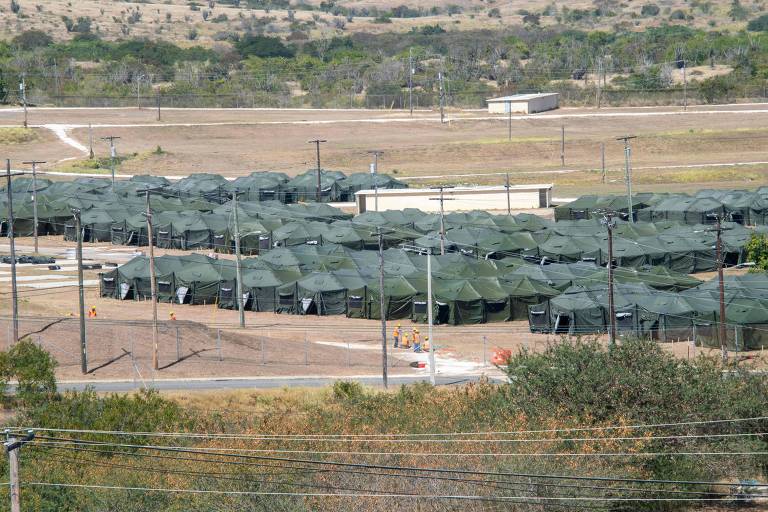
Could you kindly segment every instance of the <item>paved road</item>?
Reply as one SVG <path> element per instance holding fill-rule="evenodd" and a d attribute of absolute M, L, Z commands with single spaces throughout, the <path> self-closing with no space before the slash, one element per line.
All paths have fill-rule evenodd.
<path fill-rule="evenodd" d="M 319 387 L 328 386 L 339 380 L 354 380 L 363 384 L 373 386 L 381 386 L 381 376 L 357 376 L 355 377 L 284 377 L 250 378 L 192 379 L 171 379 L 157 380 L 153 383 L 148 380 L 146 386 L 162 391 L 183 390 L 194 391 L 232 389 L 265 389 L 285 387 Z M 67 381 L 58 383 L 59 391 L 83 391 L 88 385 L 98 392 L 125 392 L 139 389 L 143 385 L 141 381 L 123 380 L 113 381 Z M 464 375 L 441 376 L 437 377 L 437 385 L 451 385 L 479 381 L 480 375 Z M 428 376 L 409 376 L 400 375 L 389 377 L 389 387 L 424 381 L 428 381 Z M 492 381 L 502 382 L 497 376 L 488 376 Z"/>

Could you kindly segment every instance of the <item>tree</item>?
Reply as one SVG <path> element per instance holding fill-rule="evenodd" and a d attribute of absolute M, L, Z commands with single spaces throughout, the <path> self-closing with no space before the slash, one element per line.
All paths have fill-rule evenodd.
<path fill-rule="evenodd" d="M 650 3 L 642 6 L 641 9 L 641 16 L 657 16 L 660 12 L 660 7 L 655 4 Z"/>
<path fill-rule="evenodd" d="M 4 389 L 7 385 L 8 381 L 13 379 L 17 381 L 16 393 L 19 399 L 26 403 L 34 403 L 47 400 L 53 397 L 56 392 L 55 370 L 56 362 L 48 352 L 38 346 L 26 337 L 17 343 L 7 352 L 0 352 L 0 381 Z"/>
<path fill-rule="evenodd" d="M 734 21 L 742 21 L 746 19 L 749 13 L 747 9 L 743 6 L 741 4 L 740 0 L 732 0 L 731 6 L 728 12 L 729 17 Z"/>
<path fill-rule="evenodd" d="M 750 20 L 747 25 L 747 30 L 755 32 L 764 31 L 768 31 L 768 14 L 766 14 L 754 19 Z"/>
<path fill-rule="evenodd" d="M 734 85 L 729 76 L 715 76 L 702 81 L 699 86 L 699 93 L 703 100 L 708 103 L 713 103 L 727 98 L 734 89 Z"/>
<path fill-rule="evenodd" d="M 755 263 L 755 269 L 762 271 L 768 271 L 768 237 L 764 234 L 753 233 L 750 238 L 746 246 L 747 260 Z"/>
<path fill-rule="evenodd" d="M 40 30 L 27 30 L 12 39 L 12 44 L 23 50 L 31 50 L 37 48 L 46 47 L 53 44 L 53 38 L 48 34 Z"/>
<path fill-rule="evenodd" d="M 501 14 L 499 8 L 493 8 L 488 11 L 488 17 L 493 18 L 501 18 Z"/>
<path fill-rule="evenodd" d="M 247 35 L 234 45 L 243 58 L 250 56 L 265 57 L 281 57 L 290 58 L 294 57 L 295 53 L 292 49 L 284 44 L 279 38 L 259 35 Z"/>
<path fill-rule="evenodd" d="M 20 4 L 15 0 L 11 0 L 10 5 L 11 12 L 15 14 L 19 14 L 21 9 Z"/>

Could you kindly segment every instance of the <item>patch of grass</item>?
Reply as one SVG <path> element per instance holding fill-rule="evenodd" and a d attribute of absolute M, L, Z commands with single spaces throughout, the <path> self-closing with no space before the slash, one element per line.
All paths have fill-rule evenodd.
<path fill-rule="evenodd" d="M 487 145 L 492 144 L 525 143 L 546 143 L 559 141 L 559 138 L 543 136 L 519 137 L 513 137 L 510 139 L 506 137 L 498 138 L 476 139 L 471 141 L 471 144 Z M 464 141 L 453 142 L 453 144 L 468 144 Z"/>
<path fill-rule="evenodd" d="M 34 129 L 26 128 L 17 128 L 13 127 L 11 128 L 0 128 L 0 144 L 19 144 L 33 142 L 40 137 Z"/>

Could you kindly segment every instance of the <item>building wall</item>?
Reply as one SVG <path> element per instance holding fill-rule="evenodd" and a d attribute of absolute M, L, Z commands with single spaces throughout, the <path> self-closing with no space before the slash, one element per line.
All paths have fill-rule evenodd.
<path fill-rule="evenodd" d="M 444 191 L 444 211 L 493 210 L 507 210 L 507 193 L 505 187 L 478 187 L 463 189 L 448 189 Z M 426 212 L 438 212 L 440 208 L 439 191 L 432 189 L 401 189 L 403 190 L 380 192 L 378 199 L 378 210 L 401 210 L 405 208 L 416 208 Z M 548 207 L 551 202 L 551 186 L 539 188 L 509 189 L 510 205 L 512 209 L 528 209 L 544 207 Z M 375 200 L 373 191 L 362 191 L 355 194 L 359 213 L 375 210 Z M 541 190 L 545 191 L 543 201 Z"/>
<path fill-rule="evenodd" d="M 559 95 L 554 93 L 525 100 L 506 102 L 507 101 L 492 102 L 488 102 L 488 113 L 500 114 L 509 113 L 511 107 L 512 114 L 525 114 L 542 112 L 559 108 Z"/>
<path fill-rule="evenodd" d="M 528 113 L 534 113 L 557 109 L 559 105 L 559 95 L 555 94 L 551 94 L 553 95 L 548 95 L 531 99 L 528 105 Z"/>

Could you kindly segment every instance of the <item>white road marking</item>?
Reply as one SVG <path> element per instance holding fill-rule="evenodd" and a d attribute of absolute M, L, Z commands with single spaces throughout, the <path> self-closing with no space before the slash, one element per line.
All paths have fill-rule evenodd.
<path fill-rule="evenodd" d="M 69 281 L 57 281 L 53 282 L 33 283 L 27 283 L 19 286 L 38 289 L 48 289 L 66 287 L 71 287 L 79 285 L 77 280 L 71 280 Z M 90 286 L 95 286 L 99 284 L 99 280 L 84 280 L 83 284 L 87 287 Z"/>

